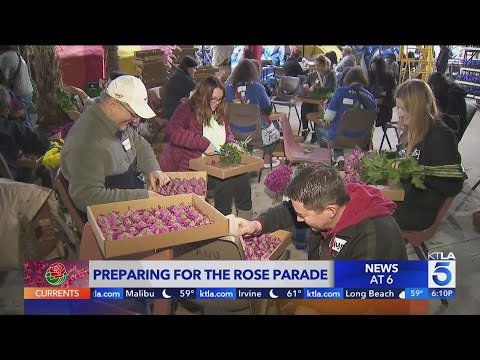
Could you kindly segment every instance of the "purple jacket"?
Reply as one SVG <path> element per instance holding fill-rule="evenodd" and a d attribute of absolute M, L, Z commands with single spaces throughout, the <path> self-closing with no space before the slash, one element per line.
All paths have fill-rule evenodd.
<path fill-rule="evenodd" d="M 176 171 L 191 171 L 189 164 L 189 160 L 193 158 L 197 158 L 201 157 L 203 152 L 208 148 L 210 141 L 202 135 L 204 126 L 195 124 L 195 114 L 193 108 L 184 100 L 177 108 L 167 124 L 167 134 L 169 142 L 164 149 L 160 157 L 160 166 L 163 171 L 171 172 Z M 225 118 L 226 143 L 234 142 L 234 137 L 228 124 L 228 120 Z"/>

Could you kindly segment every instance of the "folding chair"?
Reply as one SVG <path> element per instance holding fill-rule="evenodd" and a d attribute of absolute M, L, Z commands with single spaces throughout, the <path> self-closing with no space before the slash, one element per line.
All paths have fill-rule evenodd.
<path fill-rule="evenodd" d="M 261 115 L 258 105 L 254 104 L 247 104 L 227 103 L 227 111 L 230 128 L 236 140 L 245 140 L 250 136 L 251 140 L 249 144 L 255 148 L 263 148 L 263 154 L 262 158 L 265 158 L 265 155 L 270 155 L 270 168 L 273 169 L 272 160 L 272 154 L 276 144 L 276 142 L 270 145 L 264 145 L 262 140 L 260 123 Z M 263 167 L 259 172 L 258 182 L 260 180 Z"/>
<path fill-rule="evenodd" d="M 421 231 L 402 231 L 402 235 L 407 242 L 411 244 L 420 260 L 427 260 L 428 256 L 428 249 L 425 242 L 433 237 L 437 232 L 440 225 L 446 216 L 451 205 L 455 197 L 447 197 L 438 212 L 434 222 L 430 227 L 425 230 Z M 441 299 L 442 304 L 448 305 L 448 301 L 445 299 Z"/>
<path fill-rule="evenodd" d="M 77 230 L 81 233 L 83 232 L 83 229 L 86 222 L 84 219 L 84 217 L 74 204 L 70 196 L 68 191 L 69 183 L 64 177 L 60 169 L 59 169 L 57 174 L 55 178 L 55 185 L 62 200 L 70 215 L 72 219 L 73 224 Z"/>
<path fill-rule="evenodd" d="M 296 106 L 296 102 L 295 98 L 299 93 L 301 89 L 300 78 L 296 77 L 282 76 L 280 80 L 277 91 L 277 95 L 272 98 L 272 102 L 274 110 L 277 111 L 275 105 L 287 106 L 289 109 L 288 115 L 288 119 L 290 119 L 291 108 L 294 107 L 300 124 L 298 134 L 300 133 L 301 125 L 301 117 Z"/>
<path fill-rule="evenodd" d="M 339 124 L 335 139 L 329 141 L 329 148 L 334 149 L 354 149 L 358 147 L 362 149 L 368 150 L 372 140 L 372 132 L 376 117 L 376 111 L 373 109 L 365 109 L 355 110 L 351 109 L 344 112 Z"/>
<path fill-rule="evenodd" d="M 386 140 L 390 150 L 392 150 L 392 146 L 389 138 L 388 137 L 387 130 L 391 128 L 393 128 L 396 134 L 397 138 L 397 143 L 401 142 L 400 141 L 400 137 L 398 131 L 398 122 L 387 122 L 386 124 L 382 125 L 383 134 L 379 149 L 380 150 L 382 150 L 383 144 L 385 140 Z"/>
<path fill-rule="evenodd" d="M 284 146 L 285 155 L 290 162 L 291 163 L 305 162 L 309 163 L 313 163 L 320 162 L 329 164 L 331 161 L 331 150 L 329 149 L 320 148 L 319 146 L 310 147 L 310 148 L 300 146 L 296 143 L 291 126 L 287 117 L 285 115 L 280 119 L 283 132 Z"/>

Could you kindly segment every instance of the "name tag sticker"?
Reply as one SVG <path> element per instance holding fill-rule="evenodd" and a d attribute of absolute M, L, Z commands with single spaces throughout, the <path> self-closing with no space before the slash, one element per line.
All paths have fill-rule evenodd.
<path fill-rule="evenodd" d="M 240 85 L 242 86 L 238 86 L 237 90 L 240 92 L 242 92 L 246 91 L 246 86 L 244 85 Z"/>
<path fill-rule="evenodd" d="M 131 149 L 131 147 L 129 139 L 128 138 L 126 139 L 123 141 L 122 140 L 122 144 L 125 150 L 127 151 Z"/>
<path fill-rule="evenodd" d="M 386 96 L 386 91 L 383 91 L 381 94 L 381 96 Z"/>
<path fill-rule="evenodd" d="M 343 247 L 346 243 L 347 241 L 343 239 L 336 237 L 335 236 L 334 243 L 332 249 L 333 250 L 337 252 L 337 253 L 341 251 Z"/>
<path fill-rule="evenodd" d="M 343 100 L 343 104 L 349 105 L 353 105 L 354 104 L 354 100 L 349 98 L 344 98 Z"/>

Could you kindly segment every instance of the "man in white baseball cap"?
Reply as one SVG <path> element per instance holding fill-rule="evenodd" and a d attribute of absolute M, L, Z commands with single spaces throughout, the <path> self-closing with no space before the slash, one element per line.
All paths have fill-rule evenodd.
<path fill-rule="evenodd" d="M 139 117 L 147 119 L 154 117 L 155 115 L 154 111 L 149 107 L 147 91 L 142 81 L 134 76 L 128 75 L 123 75 L 111 81 L 106 88 L 105 93 L 118 102 L 134 117 Z M 125 120 L 117 125 L 119 125 L 119 130 L 124 130 L 128 122 L 132 120 L 132 117 L 125 124 Z"/>
<path fill-rule="evenodd" d="M 61 170 L 64 176 L 69 183 L 69 193 L 75 205 L 84 214 L 87 206 L 98 204 L 146 198 L 156 196 L 159 188 L 169 182 L 169 178 L 161 170 L 157 159 L 149 143 L 127 124 L 138 117 L 151 118 L 156 115 L 147 103 L 147 91 L 141 80 L 131 75 L 124 75 L 112 80 L 100 97 L 95 99 L 91 105 L 87 107 L 68 134 L 61 152 Z M 147 191 L 144 180 L 144 176 L 149 178 Z"/>

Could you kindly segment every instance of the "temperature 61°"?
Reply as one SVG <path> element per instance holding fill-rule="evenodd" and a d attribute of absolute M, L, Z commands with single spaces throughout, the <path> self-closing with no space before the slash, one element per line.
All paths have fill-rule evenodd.
<path fill-rule="evenodd" d="M 297 297 L 297 296 L 301 295 L 301 290 L 299 289 L 295 290 L 288 290 L 286 294 L 287 297 L 289 298 L 293 297 Z"/>

